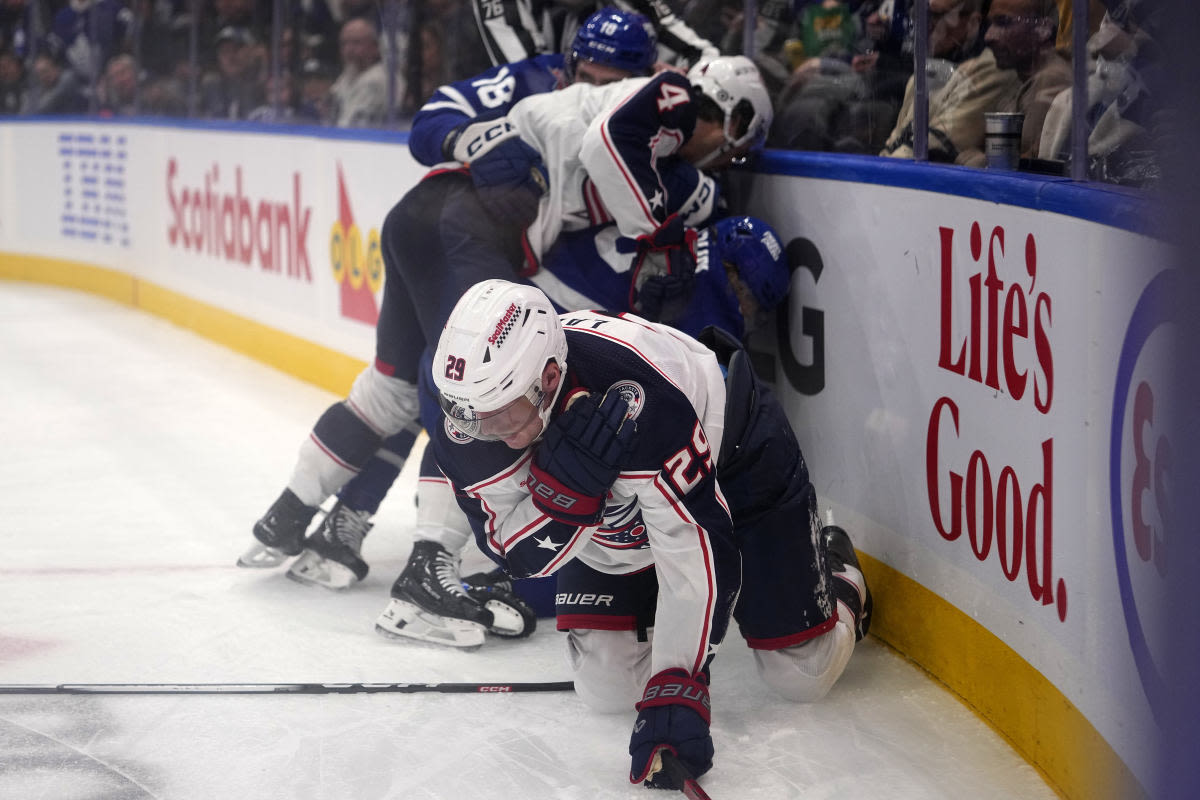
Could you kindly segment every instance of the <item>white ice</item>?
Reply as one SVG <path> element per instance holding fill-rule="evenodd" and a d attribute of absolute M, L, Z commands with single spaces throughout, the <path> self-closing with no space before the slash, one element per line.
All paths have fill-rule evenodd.
<path fill-rule="evenodd" d="M 144 313 L 83 293 L 29 284 L 0 283 L 0 684 L 138 683 L 557 681 L 569 679 L 562 654 L 563 640 L 547 619 L 527 642 L 490 641 L 476 653 L 463 653 L 384 640 L 372 628 L 407 554 L 413 516 L 414 470 L 407 469 L 389 497 L 363 550 L 372 570 L 363 584 L 341 594 L 298 585 L 278 571 L 239 570 L 233 562 L 250 541 L 250 526 L 283 487 L 301 439 L 335 397 Z M 0 695 L 0 797 L 20 800 L 282 798 L 610 799 L 668 796 L 628 784 L 626 747 L 634 713 L 606 717 L 591 713 L 570 693 L 492 696 L 427 694 L 151 696 Z M 733 632 L 716 660 L 713 681 L 715 767 L 700 783 L 715 800 L 797 798 L 1052 798 L 1056 795 L 1001 737 L 935 680 L 871 637 L 859 645 L 845 674 L 826 700 L 806 707 L 776 699 L 758 680 L 745 645 Z"/>

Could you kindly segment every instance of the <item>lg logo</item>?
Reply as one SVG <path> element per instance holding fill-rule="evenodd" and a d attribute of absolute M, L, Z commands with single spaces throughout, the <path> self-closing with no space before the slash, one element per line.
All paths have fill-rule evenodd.
<path fill-rule="evenodd" d="M 801 335 L 811 341 L 811 349 L 807 363 L 802 363 L 793 346 L 790 304 L 785 302 L 777 311 L 777 348 L 786 380 L 796 391 L 806 395 L 815 395 L 825 387 L 825 336 L 824 313 L 821 309 L 805 306 L 800 308 L 799 329 Z M 806 238 L 799 237 L 789 241 L 786 247 L 786 257 L 794 280 L 796 271 L 807 270 L 812 274 L 814 283 L 819 281 L 824 268 L 822 257 L 814 243 Z"/>

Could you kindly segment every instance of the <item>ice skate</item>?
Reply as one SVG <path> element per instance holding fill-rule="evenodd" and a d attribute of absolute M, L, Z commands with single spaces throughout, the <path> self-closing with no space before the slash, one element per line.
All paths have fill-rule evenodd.
<path fill-rule="evenodd" d="M 391 600 L 376 622 L 376 631 L 389 638 L 405 638 L 454 647 L 474 649 L 482 646 L 487 628 L 493 624 L 493 614 L 468 595 L 458 574 L 457 559 L 436 542 L 424 540 L 415 542 L 408 563 L 391 588 Z"/>
<path fill-rule="evenodd" d="M 834 595 L 840 607 L 844 606 L 852 618 L 857 641 L 865 637 L 869 630 L 873 608 L 873 599 L 859 564 L 855 551 L 848 535 L 843 529 L 835 525 L 827 525 L 822 529 L 821 534 L 826 545 L 832 572 L 835 580 Z"/>
<path fill-rule="evenodd" d="M 479 572 L 463 578 L 462 583 L 468 595 L 493 614 L 493 621 L 488 629 L 488 633 L 505 638 L 525 638 L 536 630 L 537 616 L 532 607 L 515 593 L 513 581 L 501 568 L 487 572 Z"/>
<path fill-rule="evenodd" d="M 253 531 L 256 542 L 237 561 L 237 566 L 253 568 L 271 568 L 281 565 L 287 558 L 299 554 L 303 548 L 304 534 L 318 508 L 305 505 L 290 489 L 285 489 L 263 517 L 254 524 Z"/>
<path fill-rule="evenodd" d="M 303 552 L 287 571 L 287 577 L 301 583 L 337 590 L 345 589 L 364 579 L 370 569 L 360 555 L 363 540 L 372 527 L 370 512 L 353 510 L 339 501 L 326 516 L 319 527 L 305 540 Z"/>

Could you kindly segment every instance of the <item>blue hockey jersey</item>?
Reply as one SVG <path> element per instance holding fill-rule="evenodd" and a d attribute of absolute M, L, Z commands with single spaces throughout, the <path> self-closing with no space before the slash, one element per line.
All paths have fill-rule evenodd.
<path fill-rule="evenodd" d="M 616 247 L 620 234 L 615 225 L 608 224 L 581 231 L 563 233 L 542 259 L 542 270 L 530 277 L 531 282 L 543 290 L 560 311 L 584 309 L 624 310 L 628 308 L 633 258 Z M 692 297 L 681 317 L 670 322 L 672 326 L 696 337 L 708 325 L 717 325 L 741 340 L 745 332 L 745 324 L 738 301 L 718 253 L 711 243 L 711 230 L 705 228 L 696 241 L 697 263 Z"/>
<path fill-rule="evenodd" d="M 455 128 L 467 122 L 484 120 L 506 115 L 513 105 L 526 97 L 551 91 L 563 85 L 563 55 L 541 55 L 492 68 L 472 78 L 461 80 L 439 87 L 414 117 L 409 139 L 409 149 L 418 162 L 430 167 L 447 160 L 441 147 L 447 135 Z"/>

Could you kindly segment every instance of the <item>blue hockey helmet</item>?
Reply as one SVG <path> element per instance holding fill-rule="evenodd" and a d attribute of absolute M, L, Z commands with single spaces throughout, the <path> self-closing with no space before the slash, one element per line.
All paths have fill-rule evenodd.
<path fill-rule="evenodd" d="M 621 10 L 610 5 L 590 15 L 575 35 L 565 60 L 568 78 L 574 81 L 575 65 L 580 62 L 591 62 L 626 71 L 637 76 L 648 74 L 657 59 L 657 37 L 648 18 L 636 12 Z"/>
<path fill-rule="evenodd" d="M 748 216 L 724 218 L 713 226 L 713 235 L 721 261 L 735 267 L 740 280 L 752 293 L 761 310 L 771 310 L 785 298 L 790 286 L 790 271 L 785 259 L 781 240 L 775 230 L 763 220 Z"/>

